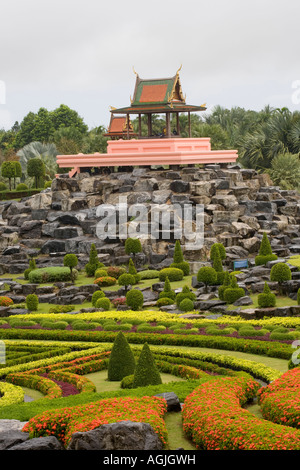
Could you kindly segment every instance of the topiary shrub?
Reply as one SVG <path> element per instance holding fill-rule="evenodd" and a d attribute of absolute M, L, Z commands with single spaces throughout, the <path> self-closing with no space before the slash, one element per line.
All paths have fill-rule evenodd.
<path fill-rule="evenodd" d="M 221 243 L 214 243 L 211 248 L 210 251 L 210 258 L 212 262 L 218 250 L 221 260 L 227 259 L 226 258 L 226 251 L 224 245 Z"/>
<path fill-rule="evenodd" d="M 243 288 L 235 287 L 236 288 L 230 287 L 226 289 L 224 293 L 224 301 L 228 304 L 232 304 L 237 300 L 245 295 L 245 292 Z"/>
<path fill-rule="evenodd" d="M 64 257 L 63 262 L 64 266 L 70 268 L 70 273 L 72 282 L 76 281 L 75 280 L 74 272 L 74 268 L 78 265 L 78 259 L 76 255 L 74 254 L 66 254 Z"/>
<path fill-rule="evenodd" d="M 128 273 L 135 277 L 135 283 L 138 283 L 140 281 L 140 277 L 135 267 L 133 260 L 130 257 L 128 267 Z"/>
<path fill-rule="evenodd" d="M 6 296 L 0 296 L 0 306 L 9 307 L 7 306 L 12 306 L 14 302 L 13 301 L 12 299 Z"/>
<path fill-rule="evenodd" d="M 71 280 L 71 273 L 69 267 L 50 267 L 46 268 L 40 268 L 32 270 L 28 275 L 28 279 L 30 283 L 39 283 L 54 282 L 67 281 Z M 75 278 L 78 273 L 75 269 L 73 274 Z"/>
<path fill-rule="evenodd" d="M 159 280 L 161 281 L 165 281 L 166 279 L 167 276 L 170 282 L 178 281 L 182 280 L 184 275 L 182 270 L 177 268 L 163 268 L 159 273 Z"/>
<path fill-rule="evenodd" d="M 193 311 L 194 309 L 194 303 L 191 299 L 185 298 L 180 302 L 179 307 L 180 310 L 186 312 Z"/>
<path fill-rule="evenodd" d="M 6 187 L 5 183 L 0 182 L 0 191 L 7 191 L 7 185 Z"/>
<path fill-rule="evenodd" d="M 270 242 L 266 233 L 264 231 L 259 251 L 259 253 L 255 258 L 255 263 L 257 266 L 266 264 L 269 261 L 277 260 L 277 255 L 273 254 Z"/>
<path fill-rule="evenodd" d="M 172 302 L 175 300 L 176 296 L 175 292 L 171 289 L 170 282 L 168 276 L 167 276 L 165 280 L 164 287 L 163 291 L 159 293 L 159 298 L 169 298 Z"/>
<path fill-rule="evenodd" d="M 94 276 L 95 274 L 95 278 L 98 278 L 108 276 L 107 270 L 103 268 L 100 268 L 96 270 Z"/>
<path fill-rule="evenodd" d="M 106 268 L 107 275 L 115 278 L 118 279 L 122 274 L 126 273 L 126 269 L 123 267 L 114 266 L 110 266 Z"/>
<path fill-rule="evenodd" d="M 272 293 L 266 281 L 265 283 L 263 292 L 258 295 L 258 305 L 260 308 L 264 308 L 275 307 L 276 303 L 276 298 L 275 294 Z"/>
<path fill-rule="evenodd" d="M 162 383 L 159 371 L 155 363 L 153 356 L 149 347 L 147 343 L 144 343 L 143 347 L 136 366 L 134 374 L 133 388 L 144 386 L 153 385 L 158 385 Z"/>
<path fill-rule="evenodd" d="M 133 387 L 134 373 L 123 378 L 120 384 L 120 387 L 123 389 L 132 389 Z"/>
<path fill-rule="evenodd" d="M 99 298 L 96 302 L 96 308 L 101 308 L 105 310 L 110 310 L 111 306 L 111 303 L 109 299 L 105 297 L 101 297 L 103 298 Z"/>
<path fill-rule="evenodd" d="M 177 294 L 176 297 L 176 303 L 178 307 L 182 301 L 183 300 L 187 298 L 191 300 L 191 301 L 195 301 L 196 299 L 196 294 L 190 291 L 190 289 L 186 284 L 182 289 L 182 291 Z"/>
<path fill-rule="evenodd" d="M 118 284 L 125 287 L 125 293 L 127 292 L 128 288 L 136 283 L 136 279 L 134 275 L 127 273 L 125 273 L 121 275 L 118 280 Z"/>
<path fill-rule="evenodd" d="M 280 262 L 276 264 L 271 268 L 270 276 L 270 280 L 274 282 L 278 282 L 278 290 L 280 295 L 282 295 L 282 283 L 286 281 L 291 280 L 292 276 L 291 275 L 291 271 L 289 267 L 286 263 L 282 263 Z"/>
<path fill-rule="evenodd" d="M 127 238 L 125 242 L 125 253 L 128 255 L 134 254 L 132 255 L 134 255 L 142 251 L 142 248 L 140 240 L 136 238 Z"/>
<path fill-rule="evenodd" d="M 141 280 L 148 279 L 154 279 L 159 277 L 159 271 L 157 270 L 152 269 L 154 270 L 149 269 L 149 270 L 140 271 L 139 274 Z"/>
<path fill-rule="evenodd" d="M 136 289 L 131 289 L 126 295 L 126 304 L 133 310 L 139 310 L 142 308 L 144 300 L 144 297 L 142 292 Z"/>
<path fill-rule="evenodd" d="M 224 300 L 224 293 L 226 289 L 230 287 L 231 283 L 231 277 L 228 271 L 226 271 L 225 270 L 223 279 L 223 283 L 218 289 L 218 295 L 220 300 Z"/>
<path fill-rule="evenodd" d="M 177 268 L 182 270 L 184 274 L 185 275 L 189 275 L 190 271 L 190 266 L 188 262 L 184 260 L 184 259 L 181 246 L 179 240 L 176 240 L 175 245 L 174 251 L 173 262 L 170 266 L 172 268 Z"/>
<path fill-rule="evenodd" d="M 204 283 L 206 288 L 206 293 L 208 290 L 208 285 L 215 285 L 217 282 L 217 273 L 213 267 L 207 266 L 203 266 L 205 267 L 200 268 L 197 274 L 197 280 L 198 282 L 202 282 Z"/>
<path fill-rule="evenodd" d="M 26 296 L 26 306 L 29 311 L 37 311 L 38 309 L 39 303 L 38 296 L 35 294 L 30 294 Z"/>
<path fill-rule="evenodd" d="M 135 368 L 135 361 L 134 356 L 125 336 L 122 332 L 119 332 L 115 338 L 109 359 L 108 364 L 108 381 L 121 381 L 125 377 L 134 374 Z"/>
<path fill-rule="evenodd" d="M 98 258 L 98 255 L 96 247 L 94 243 L 92 243 L 90 249 L 89 257 L 89 261 L 90 262 L 85 265 L 85 270 L 88 277 L 92 277 L 95 275 L 95 271 L 99 268 L 103 266 L 104 266 L 102 262 L 101 264 Z"/>
<path fill-rule="evenodd" d="M 27 185 L 24 183 L 19 183 L 16 187 L 16 191 L 27 191 L 29 189 Z"/>
<path fill-rule="evenodd" d="M 35 269 L 36 269 L 36 265 L 35 258 L 34 260 L 33 258 L 29 260 L 29 268 L 24 271 L 24 276 L 25 280 L 28 280 L 29 278 L 29 273 Z"/>
<path fill-rule="evenodd" d="M 174 301 L 172 299 L 165 297 L 161 297 L 163 298 L 159 298 L 156 303 L 156 306 L 159 307 L 170 305 L 173 305 Z"/>
<path fill-rule="evenodd" d="M 105 287 L 115 285 L 117 281 L 115 278 L 107 276 L 105 276 L 95 279 L 94 284 L 96 284 L 100 287 Z"/>
<path fill-rule="evenodd" d="M 101 290 L 99 290 L 95 291 L 92 295 L 92 297 L 91 301 L 93 306 L 95 307 L 96 305 L 97 300 L 99 300 L 101 298 L 105 297 L 105 293 Z"/>

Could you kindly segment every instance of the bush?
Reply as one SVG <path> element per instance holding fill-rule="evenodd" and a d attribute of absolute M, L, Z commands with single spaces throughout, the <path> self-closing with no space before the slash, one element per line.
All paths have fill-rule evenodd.
<path fill-rule="evenodd" d="M 278 288 L 280 294 L 282 294 L 282 283 L 285 281 L 291 280 L 291 271 L 289 267 L 286 263 L 282 263 L 280 262 L 276 264 L 271 268 L 270 276 L 270 280 L 276 282 L 278 282 L 279 287 Z"/>
<path fill-rule="evenodd" d="M 176 240 L 175 245 L 174 251 L 173 262 L 170 266 L 172 268 L 182 269 L 184 275 L 189 275 L 190 271 L 190 267 L 189 263 L 185 261 L 183 255 L 181 246 L 179 240 Z"/>
<path fill-rule="evenodd" d="M 88 277 L 92 277 L 95 275 L 95 271 L 99 268 L 103 266 L 104 266 L 102 262 L 101 264 L 98 258 L 98 255 L 96 247 L 94 243 L 92 243 L 90 249 L 89 257 L 89 261 L 90 262 L 85 265 L 85 270 L 87 274 Z"/>
<path fill-rule="evenodd" d="M 140 240 L 135 238 L 127 238 L 125 242 L 125 253 L 129 255 L 138 253 L 142 251 L 142 248 Z"/>
<path fill-rule="evenodd" d="M 276 304 L 276 298 L 275 294 L 272 293 L 266 281 L 265 283 L 263 292 L 258 295 L 258 306 L 261 308 L 265 308 L 274 307 Z"/>
<path fill-rule="evenodd" d="M 92 295 L 92 297 L 91 301 L 93 306 L 95 307 L 96 305 L 97 300 L 99 300 L 101 298 L 105 297 L 105 293 L 101 290 L 99 290 L 95 291 Z"/>
<path fill-rule="evenodd" d="M 272 251 L 271 245 L 267 236 L 266 232 L 264 232 L 263 235 L 260 247 L 258 256 L 256 256 L 255 260 L 255 264 L 258 265 L 263 265 L 267 263 L 268 261 L 272 261 L 277 259 L 277 255 L 273 254 Z"/>
<path fill-rule="evenodd" d="M 165 280 L 164 287 L 163 291 L 159 293 L 159 298 L 168 298 L 172 300 L 173 301 L 175 300 L 176 296 L 175 292 L 171 289 L 170 282 L 168 276 L 167 276 Z"/>
<path fill-rule="evenodd" d="M 182 301 L 183 300 L 187 298 L 191 300 L 192 301 L 196 300 L 196 295 L 192 292 L 190 290 L 188 286 L 186 284 L 182 289 L 182 291 L 176 295 L 176 303 L 178 307 Z"/>
<path fill-rule="evenodd" d="M 205 284 L 207 292 L 207 289 L 208 285 L 215 285 L 217 282 L 217 273 L 214 268 L 207 266 L 203 266 L 205 267 L 200 268 L 197 274 L 197 280 L 198 282 L 202 282 Z"/>
<path fill-rule="evenodd" d="M 221 243 L 214 243 L 211 248 L 210 251 L 210 259 L 213 261 L 217 251 L 218 251 L 221 259 L 222 260 L 226 259 L 226 251 L 224 245 Z"/>
<path fill-rule="evenodd" d="M 141 309 L 143 305 L 144 299 L 143 293 L 140 291 L 135 289 L 131 289 L 126 295 L 126 304 L 133 310 L 137 310 Z"/>
<path fill-rule="evenodd" d="M 6 296 L 0 296 L 0 306 L 1 306 L 7 307 L 13 305 L 13 300 Z"/>
<path fill-rule="evenodd" d="M 52 184 L 52 181 L 45 181 L 44 185 L 44 189 L 51 188 Z"/>
<path fill-rule="evenodd" d="M 105 297 L 101 297 L 103 298 L 99 298 L 96 302 L 96 308 L 101 308 L 105 310 L 110 310 L 111 304 L 109 299 Z"/>
<path fill-rule="evenodd" d="M 51 307 L 50 306 L 49 313 L 67 313 L 74 310 L 75 309 L 75 305 L 59 305 Z"/>
<path fill-rule="evenodd" d="M 76 255 L 74 254 L 66 254 L 64 257 L 63 262 L 64 266 L 70 268 L 71 279 L 72 281 L 73 282 L 75 278 L 74 275 L 73 269 L 77 266 L 78 262 L 78 259 Z"/>
<path fill-rule="evenodd" d="M 167 297 L 162 297 L 157 300 L 156 305 L 158 307 L 160 307 L 168 305 L 172 305 L 174 303 L 172 299 Z"/>
<path fill-rule="evenodd" d="M 117 279 L 123 274 L 126 273 L 126 269 L 122 267 L 112 266 L 108 266 L 110 267 L 106 268 L 107 275 L 113 277 Z"/>
<path fill-rule="evenodd" d="M 176 268 L 182 270 L 184 275 L 189 275 L 190 273 L 190 266 L 188 262 L 187 261 L 183 261 L 179 263 L 172 263 L 170 266 L 170 268 Z"/>
<path fill-rule="evenodd" d="M 226 289 L 224 293 L 224 301 L 228 304 L 232 304 L 241 297 L 245 296 L 245 292 L 243 288 L 235 287 L 237 288 L 230 287 Z"/>
<path fill-rule="evenodd" d="M 122 332 L 119 332 L 114 341 L 113 345 L 109 359 L 108 366 L 108 380 L 113 381 L 121 381 L 125 377 L 134 374 L 135 368 L 135 360 L 131 349 L 128 343 L 126 338 Z"/>
<path fill-rule="evenodd" d="M 143 347 L 136 366 L 134 373 L 133 388 L 150 385 L 157 385 L 162 383 L 161 377 L 149 347 L 147 343 L 144 343 Z"/>
<path fill-rule="evenodd" d="M 41 283 L 52 282 L 67 281 L 71 280 L 71 273 L 69 268 L 65 267 L 49 267 L 47 268 L 40 268 L 32 270 L 28 275 L 28 279 L 30 283 Z M 77 271 L 74 269 L 74 275 L 76 276 Z"/>
<path fill-rule="evenodd" d="M 26 296 L 26 306 L 29 311 L 37 311 L 38 309 L 39 302 L 38 297 L 36 294 L 30 294 Z"/>
<path fill-rule="evenodd" d="M 108 276 L 107 270 L 102 268 L 100 268 L 96 270 L 94 276 L 95 274 L 95 278 L 98 278 Z"/>
<path fill-rule="evenodd" d="M 143 270 L 145 271 L 140 271 L 139 274 L 141 280 L 148 279 L 154 279 L 159 277 L 159 271 L 157 270 Z"/>
<path fill-rule="evenodd" d="M 223 280 L 223 284 L 218 288 L 218 292 L 219 298 L 220 300 L 224 300 L 224 293 L 226 289 L 230 287 L 231 283 L 231 277 L 228 271 L 225 271 L 224 274 Z"/>
<path fill-rule="evenodd" d="M 25 191 L 29 189 L 27 185 L 24 183 L 19 183 L 16 187 L 16 191 Z"/>
<path fill-rule="evenodd" d="M 120 387 L 123 389 L 132 389 L 133 387 L 134 373 L 123 378 L 120 384 Z"/>
<path fill-rule="evenodd" d="M 161 281 L 165 281 L 167 276 L 170 282 L 179 281 L 183 279 L 183 275 L 184 275 L 182 270 L 177 268 L 163 268 L 159 273 L 159 280 Z"/>
<path fill-rule="evenodd" d="M 102 276 L 104 277 L 97 278 L 94 282 L 95 285 L 96 283 L 99 287 L 103 287 L 115 285 L 117 281 L 115 278 L 107 276 Z"/>
<path fill-rule="evenodd" d="M 180 302 L 179 307 L 180 310 L 186 312 L 193 311 L 194 309 L 194 304 L 192 300 L 187 298 L 185 298 Z"/>
<path fill-rule="evenodd" d="M 273 254 L 269 255 L 257 255 L 255 258 L 255 265 L 258 266 L 265 265 L 267 262 L 276 260 L 278 259 L 277 255 Z"/>
<path fill-rule="evenodd" d="M 6 187 L 5 183 L 0 182 L 0 191 L 7 191 L 7 185 Z"/>
<path fill-rule="evenodd" d="M 118 284 L 125 287 L 125 290 L 127 290 L 128 286 L 133 285 L 136 283 L 136 279 L 134 275 L 127 273 L 125 273 L 121 275 L 118 280 Z"/>

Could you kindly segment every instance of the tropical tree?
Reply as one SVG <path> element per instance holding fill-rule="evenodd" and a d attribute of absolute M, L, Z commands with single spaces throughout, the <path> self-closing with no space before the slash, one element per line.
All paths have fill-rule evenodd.
<path fill-rule="evenodd" d="M 35 178 L 35 185 L 37 189 L 41 178 L 46 175 L 45 174 L 45 166 L 43 162 L 40 158 L 34 158 L 29 160 L 27 167 L 27 175 Z"/>
<path fill-rule="evenodd" d="M 32 142 L 25 146 L 17 152 L 22 169 L 23 173 L 26 173 L 27 168 L 29 160 L 34 158 L 38 158 L 42 160 L 44 164 L 45 168 L 45 173 L 50 179 L 54 178 L 57 172 L 57 168 L 56 157 L 58 153 L 55 144 L 53 143 Z"/>
<path fill-rule="evenodd" d="M 272 160 L 271 167 L 268 171 L 272 180 L 274 184 L 279 186 L 283 189 L 294 189 L 300 186 L 300 160 L 298 154 L 284 153 L 283 154 L 279 154 Z"/>

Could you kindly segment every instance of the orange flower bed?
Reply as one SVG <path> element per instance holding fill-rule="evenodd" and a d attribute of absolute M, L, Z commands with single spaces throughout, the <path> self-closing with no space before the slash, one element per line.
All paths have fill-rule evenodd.
<path fill-rule="evenodd" d="M 85 432 L 96 428 L 104 424 L 128 420 L 136 422 L 144 422 L 149 423 L 158 435 L 164 446 L 167 446 L 167 432 L 163 418 L 167 408 L 165 399 L 158 397 L 146 397 L 141 398 L 131 397 L 113 398 L 101 400 L 83 405 L 49 411 L 36 416 L 30 419 L 28 423 L 23 427 L 23 431 L 30 433 L 30 437 L 50 436 L 54 434 L 66 447 L 74 432 Z"/>
<path fill-rule="evenodd" d="M 198 449 L 209 450 L 300 450 L 300 431 L 281 425 L 259 419 L 242 407 L 249 399 L 255 397 L 259 386 L 253 379 L 241 378 L 231 378 L 227 377 L 210 381 L 197 388 L 186 398 L 183 409 L 183 426 L 186 433 L 195 443 Z"/>

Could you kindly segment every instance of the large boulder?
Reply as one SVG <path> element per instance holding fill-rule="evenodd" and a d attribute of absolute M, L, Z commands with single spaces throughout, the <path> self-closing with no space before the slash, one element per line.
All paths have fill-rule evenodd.
<path fill-rule="evenodd" d="M 67 450 L 151 450 L 162 450 L 162 444 L 154 430 L 148 423 L 127 421 L 121 421 L 116 423 L 106 424 L 87 432 L 77 432 L 73 434 Z"/>

